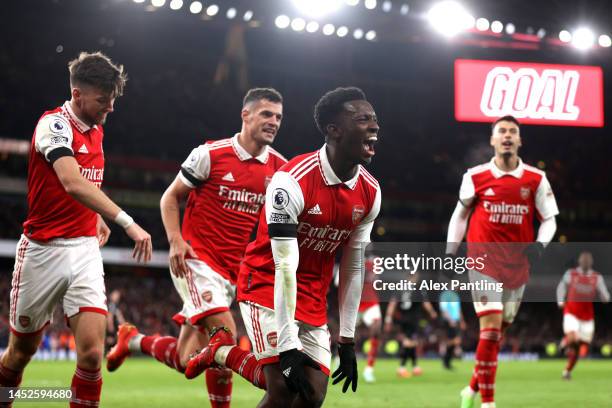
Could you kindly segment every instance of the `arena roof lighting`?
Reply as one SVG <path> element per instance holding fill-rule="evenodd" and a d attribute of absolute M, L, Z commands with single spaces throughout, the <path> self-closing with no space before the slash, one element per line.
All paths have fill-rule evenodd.
<path fill-rule="evenodd" d="M 244 13 L 243 17 L 243 20 L 246 22 L 250 21 L 253 17 L 254 14 L 252 10 L 248 10 Z"/>
<path fill-rule="evenodd" d="M 507 23 L 505 28 L 506 34 L 511 35 L 515 33 L 516 29 L 515 25 L 512 23 Z"/>
<path fill-rule="evenodd" d="M 136 3 L 142 3 L 146 0 L 133 0 L 135 4 Z"/>
<path fill-rule="evenodd" d="M 202 3 L 199 1 L 195 1 L 191 3 L 189 9 L 191 13 L 196 14 L 200 13 L 202 11 L 203 7 Z"/>
<path fill-rule="evenodd" d="M 400 13 L 401 15 L 405 15 L 408 14 L 409 10 L 409 5 L 407 4 L 403 4 L 400 8 Z"/>
<path fill-rule="evenodd" d="M 285 15 L 280 15 L 276 17 L 275 22 L 276 27 L 280 29 L 284 29 L 288 27 L 289 26 L 291 21 L 289 17 Z"/>
<path fill-rule="evenodd" d="M 482 31 L 487 31 L 489 28 L 489 21 L 485 18 L 478 18 L 476 21 L 476 26 L 477 30 Z"/>
<path fill-rule="evenodd" d="M 364 37 L 364 32 L 362 29 L 358 28 L 353 31 L 353 37 L 358 40 L 359 40 Z"/>
<path fill-rule="evenodd" d="M 377 35 L 375 31 L 373 30 L 369 30 L 365 35 L 366 40 L 370 41 L 374 41 L 376 39 Z"/>
<path fill-rule="evenodd" d="M 306 25 L 305 19 L 297 17 L 299 18 L 294 18 L 291 22 L 291 28 L 295 31 L 303 31 Z"/>
<path fill-rule="evenodd" d="M 612 39 L 607 35 L 600 35 L 598 41 L 599 45 L 602 47 L 608 47 L 612 46 Z"/>
<path fill-rule="evenodd" d="M 342 4 L 342 0 L 292 0 L 295 6 L 299 11 L 302 14 L 313 17 L 320 17 L 332 13 L 340 8 Z"/>
<path fill-rule="evenodd" d="M 319 23 L 315 21 L 310 21 L 306 26 L 306 31 L 310 33 L 315 33 L 319 28 Z"/>
<path fill-rule="evenodd" d="M 357 6 L 359 4 L 359 0 L 346 0 L 345 3 L 349 6 Z"/>
<path fill-rule="evenodd" d="M 167 0 L 152 0 L 151 3 L 154 7 L 163 7 L 165 5 L 166 1 Z"/>
<path fill-rule="evenodd" d="M 568 31 L 566 30 L 562 30 L 559 34 L 559 40 L 565 43 L 567 43 L 571 42 L 572 38 L 572 34 Z"/>
<path fill-rule="evenodd" d="M 594 44 L 595 40 L 595 36 L 592 30 L 585 27 L 583 27 L 574 31 L 572 35 L 572 45 L 578 49 L 585 50 L 591 48 Z"/>
<path fill-rule="evenodd" d="M 183 5 L 183 0 L 171 0 L 170 4 L 169 5 L 172 10 L 179 10 Z"/>
<path fill-rule="evenodd" d="M 385 0 L 382 4 L 382 10 L 387 13 L 391 11 L 392 7 L 392 5 L 391 1 L 387 0 Z"/>
<path fill-rule="evenodd" d="M 235 18 L 237 14 L 237 10 L 236 9 L 232 7 L 233 8 L 229 8 L 226 13 L 226 17 L 229 19 L 231 19 Z"/>
<path fill-rule="evenodd" d="M 491 23 L 491 31 L 495 33 L 500 33 L 502 32 L 504 27 L 502 23 L 500 21 L 496 20 Z M 512 33 L 514 33 L 514 26 L 512 26 Z"/>
<path fill-rule="evenodd" d="M 344 37 L 347 35 L 349 31 L 348 27 L 344 26 L 341 26 L 337 28 L 336 33 L 338 37 Z"/>
<path fill-rule="evenodd" d="M 474 17 L 460 4 L 454 1 L 443 1 L 436 4 L 428 11 L 427 17 L 430 23 L 435 30 L 448 37 L 451 37 L 461 32 L 474 27 L 475 21 Z"/>
<path fill-rule="evenodd" d="M 371 10 L 375 9 L 377 5 L 377 1 L 375 0 L 365 0 L 364 3 L 365 7 L 370 10 Z"/>
<path fill-rule="evenodd" d="M 207 15 L 212 17 L 216 15 L 219 11 L 219 6 L 215 4 L 213 4 L 208 7 L 207 6 L 206 13 Z"/>
<path fill-rule="evenodd" d="M 323 34 L 328 36 L 333 34 L 335 31 L 335 26 L 332 24 L 327 24 L 325 25 L 324 25 L 322 30 Z"/>

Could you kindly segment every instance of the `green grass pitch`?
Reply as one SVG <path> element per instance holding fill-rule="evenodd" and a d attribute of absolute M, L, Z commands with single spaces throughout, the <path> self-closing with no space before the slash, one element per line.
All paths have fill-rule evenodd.
<path fill-rule="evenodd" d="M 498 371 L 496 402 L 499 408 L 522 407 L 589 408 L 612 407 L 612 360 L 582 360 L 578 362 L 572 381 L 566 382 L 559 379 L 564 363 L 561 359 L 535 362 L 501 362 Z M 338 386 L 330 386 L 324 406 L 331 407 L 369 408 L 418 407 L 426 408 L 459 406 L 458 394 L 468 381 L 472 367 L 472 362 L 455 362 L 456 370 L 452 372 L 444 371 L 439 361 L 421 360 L 422 376 L 405 379 L 397 378 L 395 372 L 397 364 L 396 360 L 379 360 L 376 366 L 377 384 L 360 383 L 356 394 L 350 393 L 342 394 Z M 114 408 L 175 407 L 183 408 L 208 406 L 203 375 L 191 382 L 154 360 L 147 358 L 134 358 L 129 360 L 115 373 L 103 372 L 104 382 L 101 406 Z M 42 362 L 36 361 L 29 364 L 24 377 L 23 387 L 52 387 L 69 386 L 74 368 L 74 362 Z M 263 393 L 235 375 L 232 407 L 255 407 Z M 17 403 L 16 407 L 30 407 L 39 406 L 45 408 L 64 407 L 68 404 L 47 402 L 43 404 Z"/>

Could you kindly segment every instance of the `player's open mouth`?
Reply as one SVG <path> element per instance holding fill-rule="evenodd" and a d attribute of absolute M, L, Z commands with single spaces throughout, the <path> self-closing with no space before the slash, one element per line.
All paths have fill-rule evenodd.
<path fill-rule="evenodd" d="M 502 142 L 502 146 L 507 147 L 512 147 L 513 145 L 514 144 L 510 141 L 504 141 L 506 142 Z"/>
<path fill-rule="evenodd" d="M 276 134 L 276 130 L 274 129 L 269 128 L 265 128 L 264 127 L 263 132 L 272 136 L 274 136 Z"/>
<path fill-rule="evenodd" d="M 365 151 L 367 155 L 371 156 L 375 155 L 375 145 L 377 142 L 377 137 L 371 137 L 364 141 L 363 145 Z"/>

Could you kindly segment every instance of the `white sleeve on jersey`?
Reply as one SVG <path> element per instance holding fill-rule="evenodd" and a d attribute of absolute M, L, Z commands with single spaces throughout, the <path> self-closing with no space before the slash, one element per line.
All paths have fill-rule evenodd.
<path fill-rule="evenodd" d="M 541 243 L 546 246 L 551 242 L 554 236 L 557 227 L 555 218 L 556 217 L 552 216 L 542 220 L 539 227 L 537 236 L 536 241 Z"/>
<path fill-rule="evenodd" d="M 448 254 L 456 254 L 457 251 L 466 233 L 468 225 L 468 221 L 471 211 L 460 202 L 462 201 L 458 201 L 449 223 L 447 235 L 447 243 L 445 252 Z"/>
<path fill-rule="evenodd" d="M 371 210 L 355 229 L 346 245 L 344 246 L 338 274 L 339 278 L 338 291 L 338 296 L 340 320 L 340 331 L 339 335 L 342 337 L 353 338 L 356 324 L 364 277 L 362 273 L 364 269 L 363 265 L 365 244 L 370 242 L 370 236 L 374 221 L 379 213 L 381 202 L 381 190 L 377 189 L 375 199 Z"/>
<path fill-rule="evenodd" d="M 43 117 L 38 123 L 35 132 L 35 149 L 43 155 L 48 162 L 49 160 L 48 156 L 51 151 L 61 147 L 70 149 L 71 152 L 73 139 L 72 129 L 67 119 L 60 114 L 51 114 Z"/>
<path fill-rule="evenodd" d="M 557 301 L 559 305 L 565 302 L 566 297 L 567 293 L 567 289 L 570 283 L 571 279 L 571 271 L 567 270 L 564 274 L 556 289 Z"/>
<path fill-rule="evenodd" d="M 555 216 L 559 214 L 559 212 L 555 198 L 550 184 L 545 175 L 544 174 L 537 189 L 535 199 L 535 205 L 538 212 L 542 219 L 546 219 Z"/>
<path fill-rule="evenodd" d="M 462 182 L 460 187 L 459 196 L 459 200 L 464 206 L 470 208 L 475 198 L 475 188 L 471 174 L 467 171 L 463 176 Z"/>
<path fill-rule="evenodd" d="M 299 263 L 299 246 L 296 238 L 271 238 L 271 246 L 275 267 L 274 298 L 275 321 L 278 333 L 278 340 L 277 349 L 279 353 L 293 349 L 302 349 L 302 345 L 298 336 L 298 328 L 295 322 L 295 315 L 297 296 L 297 278 L 296 274 Z"/>
<path fill-rule="evenodd" d="M 279 171 L 274 174 L 270 183 L 267 188 L 265 204 L 266 220 L 268 224 L 298 224 L 298 217 L 305 208 L 304 197 L 300 186 L 293 176 L 286 172 Z"/>
<path fill-rule="evenodd" d="M 604 280 L 602 275 L 600 273 L 598 276 L 597 284 L 596 288 L 600 298 L 602 302 L 606 303 L 610 301 L 610 295 L 608 291 Z"/>
<path fill-rule="evenodd" d="M 191 188 L 195 188 L 198 186 L 193 182 L 197 180 L 200 183 L 208 179 L 210 172 L 211 165 L 209 149 L 207 145 L 200 145 L 193 150 L 181 166 L 182 171 L 179 172 L 179 178 L 185 185 Z M 189 176 L 185 175 L 184 172 L 188 173 Z M 193 181 L 189 179 L 193 177 Z"/>

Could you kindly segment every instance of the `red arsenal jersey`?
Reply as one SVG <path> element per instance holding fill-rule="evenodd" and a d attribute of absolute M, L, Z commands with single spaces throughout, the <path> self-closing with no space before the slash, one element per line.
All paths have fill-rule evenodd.
<path fill-rule="evenodd" d="M 182 236 L 193 248 L 200 259 L 205 262 L 215 271 L 232 283 L 236 282 L 239 264 L 265 201 L 265 188 L 278 168 L 287 162 L 285 158 L 273 149 L 268 146 L 261 155 L 253 158 L 238 142 L 238 134 L 232 138 L 209 142 L 194 149 L 183 164 L 179 176 L 184 183 L 193 188 L 188 198 L 182 226 Z"/>
<path fill-rule="evenodd" d="M 24 227 L 24 234 L 29 238 L 40 241 L 46 241 L 56 238 L 69 238 L 96 235 L 97 214 L 68 195 L 59 180 L 52 166 L 53 161 L 61 156 L 58 152 L 66 152 L 68 148 L 74 156 L 84 177 L 99 187 L 102 185 L 104 171 L 103 136 L 103 128 L 97 124 L 91 127 L 82 122 L 73 112 L 69 102 L 65 102 L 63 106 L 44 113 L 37 124 L 32 140 L 28 168 L 28 212 Z"/>
<path fill-rule="evenodd" d="M 603 301 L 609 301 L 609 294 L 602 277 L 598 272 L 591 270 L 585 272 L 580 268 L 567 270 L 560 284 L 564 286 L 567 296 L 564 307 L 564 314 L 568 313 L 573 315 L 580 320 L 592 320 L 594 316 L 593 302 L 596 300 L 598 292 Z M 562 297 L 559 301 L 564 301 Z"/>
<path fill-rule="evenodd" d="M 558 208 L 550 185 L 543 171 L 527 165 L 520 160 L 516 169 L 510 172 L 502 172 L 492 161 L 470 169 L 464 174 L 460 192 L 460 199 L 463 204 L 474 208 L 470 219 L 467 233 L 468 253 L 469 257 L 478 257 L 486 253 L 488 258 L 483 273 L 505 283 L 505 287 L 512 289 L 520 286 L 527 281 L 529 269 L 528 260 L 522 253 L 523 247 L 517 246 L 504 246 L 468 245 L 472 243 L 528 243 L 534 241 L 534 216 L 540 220 L 549 218 L 558 214 Z"/>
<path fill-rule="evenodd" d="M 238 301 L 251 301 L 274 310 L 274 289 L 275 269 L 268 230 L 268 223 L 297 224 L 297 238 L 299 249 L 299 265 L 296 273 L 297 283 L 297 295 L 295 319 L 317 327 L 327 323 L 327 310 L 326 297 L 333 272 L 334 259 L 339 248 L 350 240 L 357 242 L 369 242 L 369 234 L 380 207 L 380 189 L 377 181 L 361 165 L 352 180 L 343 182 L 335 175 L 329 163 L 325 146 L 320 150 L 294 158 L 276 173 L 267 191 L 266 212 L 261 216 L 256 240 L 249 244 L 240 271 L 238 282 Z"/>

